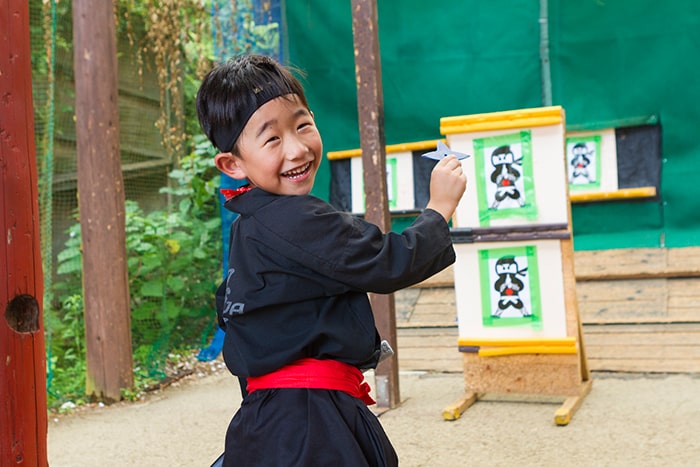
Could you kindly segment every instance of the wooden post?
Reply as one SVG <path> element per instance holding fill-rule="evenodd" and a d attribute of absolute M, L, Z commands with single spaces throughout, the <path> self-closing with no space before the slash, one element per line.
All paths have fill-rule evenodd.
<path fill-rule="evenodd" d="M 42 314 L 43 280 L 39 233 L 39 217 L 31 76 L 31 62 L 28 3 L 23 0 L 0 0 L 0 188 L 0 227 L 2 231 L 2 244 L 0 248 L 0 299 L 3 315 L 0 319 L 0 465 L 47 465 L 46 357 Z"/>
<path fill-rule="evenodd" d="M 379 226 L 385 233 L 391 229 L 391 222 L 388 206 L 386 178 L 386 163 L 383 100 L 378 32 L 378 18 L 376 0 L 352 0 L 353 31 L 358 102 L 359 125 L 364 173 L 364 182 L 366 202 L 365 218 Z M 395 352 L 394 357 L 383 361 L 375 371 L 377 403 L 381 408 L 394 408 L 400 399 L 398 372 L 398 355 L 396 331 L 395 302 L 393 294 L 386 295 L 372 294 L 370 296 L 378 329 L 381 337 L 390 343 Z"/>
<path fill-rule="evenodd" d="M 109 403 L 120 399 L 120 389 L 133 386 L 129 298 L 125 240 L 125 199 L 119 147 L 117 65 L 114 8 L 111 0 L 73 0 L 74 59 L 76 100 L 76 127 L 78 162 L 78 189 L 83 255 L 83 283 L 86 331 L 87 374 L 86 393 Z"/>

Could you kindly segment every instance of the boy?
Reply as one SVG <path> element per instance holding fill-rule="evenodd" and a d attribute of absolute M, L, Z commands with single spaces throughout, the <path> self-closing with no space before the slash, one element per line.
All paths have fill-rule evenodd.
<path fill-rule="evenodd" d="M 424 212 L 402 234 L 382 233 L 375 225 L 334 209 L 322 200 L 309 195 L 323 154 L 321 139 L 300 83 L 289 71 L 268 57 L 246 54 L 217 67 L 204 78 L 197 97 L 197 112 L 204 131 L 220 152 L 215 158 L 217 169 L 235 179 L 248 178 L 249 185 L 230 193 L 224 206 L 240 215 L 232 225 L 228 276 L 217 292 L 217 312 L 220 326 L 225 330 L 224 359 L 231 373 L 246 380 L 248 393 L 227 429 L 223 466 L 397 466 L 398 458 L 383 429 L 366 404 L 373 403 L 361 371 L 376 367 L 380 353 L 380 340 L 366 292 L 391 293 L 421 281 L 447 267 L 455 258 L 447 223 L 467 185 L 459 161 L 452 155 L 437 163 L 431 178 L 431 198 Z"/>

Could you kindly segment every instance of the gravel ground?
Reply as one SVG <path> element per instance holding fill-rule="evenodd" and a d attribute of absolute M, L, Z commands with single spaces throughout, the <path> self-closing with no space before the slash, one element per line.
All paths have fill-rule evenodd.
<path fill-rule="evenodd" d="M 399 381 L 402 404 L 382 414 L 380 420 L 397 450 L 402 466 L 678 466 L 700 466 L 700 375 L 634 375 L 610 373 L 594 373 L 592 390 L 567 426 L 556 426 L 553 416 L 561 401 L 520 398 L 506 400 L 489 395 L 472 406 L 456 421 L 442 420 L 442 409 L 458 400 L 464 394 L 462 373 L 401 372 Z M 226 426 L 241 400 L 237 381 L 218 366 L 214 372 L 198 372 L 136 402 L 83 408 L 69 414 L 49 418 L 48 450 L 51 467 L 108 466 L 208 466 L 221 452 Z"/>

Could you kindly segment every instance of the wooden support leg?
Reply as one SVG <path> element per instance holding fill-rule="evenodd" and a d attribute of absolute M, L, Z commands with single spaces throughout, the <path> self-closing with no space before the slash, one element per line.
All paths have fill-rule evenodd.
<path fill-rule="evenodd" d="M 454 404 L 447 406 L 443 409 L 442 415 L 444 420 L 453 421 L 459 418 L 463 412 L 473 404 L 478 399 L 479 395 L 476 393 L 468 392 Z"/>
<path fill-rule="evenodd" d="M 574 412 L 578 409 L 586 395 L 590 392 L 592 385 L 592 380 L 583 381 L 579 395 L 567 398 L 560 408 L 555 412 L 554 419 L 555 423 L 560 426 L 564 426 L 569 423 Z"/>

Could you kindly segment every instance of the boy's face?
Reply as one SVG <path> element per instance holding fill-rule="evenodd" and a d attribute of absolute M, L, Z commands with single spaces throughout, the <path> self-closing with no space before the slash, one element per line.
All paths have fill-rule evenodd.
<path fill-rule="evenodd" d="M 214 162 L 221 171 L 235 179 L 248 179 L 251 184 L 271 193 L 283 195 L 307 195 L 312 189 L 315 177 L 322 158 L 322 141 L 312 115 L 308 109 L 302 104 L 297 95 L 286 95 L 274 99 L 266 103 L 255 111 L 240 134 L 237 145 L 240 158 L 228 153 L 217 154 Z"/>

